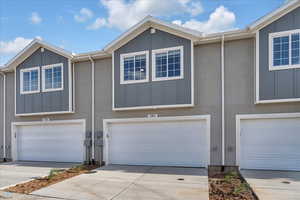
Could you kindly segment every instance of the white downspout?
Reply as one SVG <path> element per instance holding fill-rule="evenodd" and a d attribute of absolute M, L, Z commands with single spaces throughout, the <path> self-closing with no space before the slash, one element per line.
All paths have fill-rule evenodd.
<path fill-rule="evenodd" d="M 3 160 L 6 161 L 6 74 L 2 72 L 0 72 L 0 73 L 3 77 Z"/>
<path fill-rule="evenodd" d="M 225 89 L 224 82 L 225 84 L 224 78 L 225 80 L 224 72 L 225 74 L 224 65 L 225 65 L 224 44 L 225 37 L 223 33 L 221 41 L 221 75 L 222 99 L 222 164 L 224 167 L 225 163 L 225 104 Z"/>
<path fill-rule="evenodd" d="M 90 62 L 91 60 L 92 72 L 92 78 L 91 76 L 92 80 L 92 161 L 94 164 L 95 160 L 95 143 L 94 139 L 95 133 L 95 109 L 94 111 L 95 107 L 95 74 L 94 76 L 95 69 L 95 65 L 94 61 L 91 56 L 89 56 Z"/>

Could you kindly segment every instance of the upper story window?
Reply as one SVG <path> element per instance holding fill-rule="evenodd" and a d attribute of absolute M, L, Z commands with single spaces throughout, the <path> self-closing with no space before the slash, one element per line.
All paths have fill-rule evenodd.
<path fill-rule="evenodd" d="M 147 51 L 141 51 L 143 52 L 138 52 L 125 54 L 121 54 L 120 59 L 121 66 L 120 71 L 121 69 L 120 78 L 120 83 L 122 84 L 137 83 L 148 82 L 149 78 L 149 52 Z"/>
<path fill-rule="evenodd" d="M 40 71 L 39 67 L 35 67 L 31 68 L 28 68 L 20 70 L 20 93 L 23 94 L 29 94 L 36 93 L 40 92 Z"/>
<path fill-rule="evenodd" d="M 270 64 L 269 69 L 272 70 L 278 70 L 295 68 L 299 68 L 300 66 L 300 30 L 294 30 L 292 31 L 288 31 L 275 33 L 271 33 L 269 36 L 269 50 L 270 48 L 269 57 L 269 62 Z"/>
<path fill-rule="evenodd" d="M 152 66 L 153 64 L 152 73 L 152 81 L 169 80 L 181 79 L 185 76 L 183 76 L 184 71 L 183 62 L 183 46 L 179 46 L 181 47 L 175 47 L 163 49 L 157 49 L 152 51 Z"/>
<path fill-rule="evenodd" d="M 56 64 L 44 66 L 42 68 L 43 89 L 43 92 L 46 92 L 63 90 L 63 64 L 61 63 L 57 64 Z"/>

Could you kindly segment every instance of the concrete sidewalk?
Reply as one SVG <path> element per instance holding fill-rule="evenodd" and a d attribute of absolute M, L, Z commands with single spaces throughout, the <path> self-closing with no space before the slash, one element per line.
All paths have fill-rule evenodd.
<path fill-rule="evenodd" d="M 258 170 L 241 170 L 241 173 L 246 180 L 254 190 L 258 197 L 262 200 L 300 200 L 300 172 L 286 171 L 280 171 Z"/>
<path fill-rule="evenodd" d="M 62 169 L 69 168 L 79 164 L 71 163 L 65 163 L 43 162 L 6 162 L 4 163 L 0 163 L 0 189 L 20 183 L 26 181 L 30 180 L 37 177 L 41 177 L 49 175 L 50 170 L 53 169 Z"/>
<path fill-rule="evenodd" d="M 67 180 L 34 192 L 31 194 L 47 197 L 51 197 L 76 200 L 86 200 L 119 199 L 138 200 L 142 199 L 153 200 L 207 200 L 208 198 L 208 184 L 207 169 L 199 168 L 164 167 L 136 166 L 132 166 L 110 165 L 93 171 L 95 173 L 80 175 Z"/>

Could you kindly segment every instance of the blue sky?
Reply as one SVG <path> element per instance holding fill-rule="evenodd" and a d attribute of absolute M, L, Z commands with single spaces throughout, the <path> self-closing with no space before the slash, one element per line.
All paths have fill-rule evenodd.
<path fill-rule="evenodd" d="M 208 33 L 222 31 L 244 27 L 283 4 L 286 0 L 53 0 L 49 1 L 41 0 L 0 0 L 0 65 L 4 64 L 34 38 L 38 37 L 50 43 L 72 52 L 79 53 L 101 49 L 128 28 L 149 14 L 172 23 L 174 23 Z"/>

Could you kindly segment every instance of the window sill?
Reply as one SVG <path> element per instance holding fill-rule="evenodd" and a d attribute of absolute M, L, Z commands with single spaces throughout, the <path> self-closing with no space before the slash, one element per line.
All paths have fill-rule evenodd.
<path fill-rule="evenodd" d="M 62 88 L 57 88 L 53 89 L 43 89 L 42 93 L 43 92 L 48 92 L 61 91 L 64 89 Z"/>
<path fill-rule="evenodd" d="M 20 94 L 22 95 L 31 94 L 35 94 L 40 93 L 40 90 L 36 90 L 38 91 L 31 91 L 25 92 L 21 91 Z"/>
<path fill-rule="evenodd" d="M 128 84 L 143 83 L 149 82 L 149 80 L 138 80 L 124 81 L 122 80 L 121 79 L 120 84 L 124 85 Z"/>
<path fill-rule="evenodd" d="M 179 80 L 185 78 L 182 76 L 178 77 L 170 77 L 156 78 L 155 77 L 151 80 L 154 81 L 162 81 L 175 80 Z"/>
<path fill-rule="evenodd" d="M 296 65 L 291 65 L 277 66 L 269 66 L 269 71 L 285 70 L 290 69 L 295 69 L 300 68 L 300 64 Z"/>

